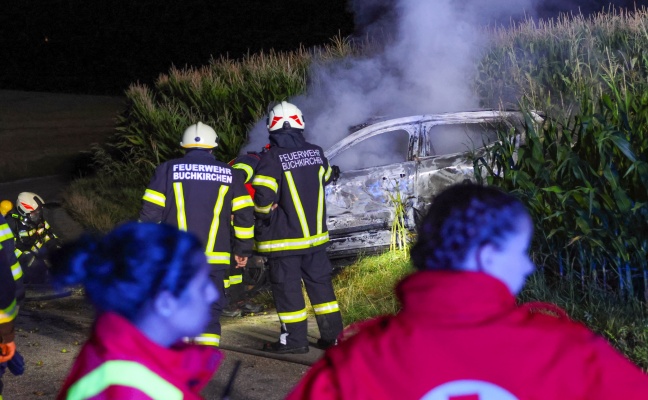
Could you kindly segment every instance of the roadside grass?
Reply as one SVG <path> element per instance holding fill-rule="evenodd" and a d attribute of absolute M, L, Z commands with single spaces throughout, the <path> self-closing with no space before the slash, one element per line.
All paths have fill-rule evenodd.
<path fill-rule="evenodd" d="M 394 314 L 400 309 L 399 304 L 393 293 L 397 282 L 412 271 L 408 252 L 399 250 L 387 252 L 382 255 L 361 257 L 351 265 L 344 268 L 334 279 L 334 286 L 337 298 L 342 314 L 345 326 L 363 320 L 384 314 Z"/>
<path fill-rule="evenodd" d="M 129 179 L 124 179 L 119 175 L 101 174 L 90 178 L 79 178 L 71 183 L 68 190 L 62 194 L 66 210 L 76 221 L 84 221 L 84 226 L 91 231 L 106 233 L 112 229 L 118 224 L 130 220 L 137 220 L 143 193 L 142 186 L 135 184 Z"/>

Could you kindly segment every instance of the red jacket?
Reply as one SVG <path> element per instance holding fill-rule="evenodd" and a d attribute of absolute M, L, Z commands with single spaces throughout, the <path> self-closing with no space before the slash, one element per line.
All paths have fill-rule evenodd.
<path fill-rule="evenodd" d="M 91 337 L 84 345 L 72 368 L 57 398 L 61 400 L 66 398 L 99 400 L 120 399 L 138 400 L 161 399 L 167 400 L 176 399 L 190 400 L 201 399 L 200 392 L 208 383 L 222 359 L 222 354 L 212 346 L 186 345 L 171 349 L 162 347 L 151 341 L 127 320 L 114 313 L 104 313 L 96 322 Z M 72 395 L 73 391 L 78 391 L 78 395 Z"/>
<path fill-rule="evenodd" d="M 399 284 L 397 293 L 404 306 L 398 315 L 379 318 L 359 326 L 357 333 L 326 352 L 324 357 L 315 364 L 287 399 L 451 399 L 455 400 L 576 399 L 648 399 L 648 376 L 617 352 L 603 339 L 580 324 L 563 317 L 531 312 L 529 307 L 517 307 L 514 298 L 501 282 L 485 274 L 468 272 L 427 272 L 414 273 Z"/>

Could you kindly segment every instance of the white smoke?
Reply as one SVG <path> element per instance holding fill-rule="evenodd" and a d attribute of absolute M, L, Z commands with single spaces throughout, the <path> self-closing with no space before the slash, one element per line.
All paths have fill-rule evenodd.
<path fill-rule="evenodd" d="M 350 6 L 355 13 L 358 36 L 371 34 L 371 39 L 382 41 L 381 52 L 361 58 L 349 58 L 324 65 L 313 65 L 310 74 L 310 83 L 305 95 L 289 100 L 303 111 L 306 127 L 305 133 L 307 140 L 326 149 L 347 135 L 350 127 L 364 122 L 373 117 L 393 117 L 475 109 L 479 104 L 471 89 L 476 63 L 486 42 L 483 27 L 496 21 L 506 21 L 530 10 L 531 0 L 474 0 L 459 2 L 451 0 L 354 0 Z M 264 121 L 259 121 L 249 135 L 250 141 L 245 150 L 258 150 L 269 141 Z"/>

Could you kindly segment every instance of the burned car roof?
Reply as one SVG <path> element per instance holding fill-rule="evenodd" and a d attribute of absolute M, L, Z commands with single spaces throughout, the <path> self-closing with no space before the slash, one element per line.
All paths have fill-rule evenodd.
<path fill-rule="evenodd" d="M 438 114 L 429 114 L 390 119 L 369 124 L 350 134 L 324 152 L 332 165 L 339 165 L 341 172 L 339 180 L 326 186 L 327 222 L 332 245 L 328 249 L 331 258 L 352 256 L 362 253 L 370 253 L 388 249 L 391 242 L 391 227 L 395 217 L 396 199 L 405 206 L 405 222 L 408 229 L 414 231 L 417 222 L 426 211 L 435 195 L 449 185 L 468 179 L 473 179 L 473 159 L 491 143 L 497 140 L 497 132 L 505 129 L 519 135 L 524 130 L 524 117 L 520 111 L 481 110 Z M 537 122 L 543 121 L 542 113 L 531 111 L 530 115 Z"/>

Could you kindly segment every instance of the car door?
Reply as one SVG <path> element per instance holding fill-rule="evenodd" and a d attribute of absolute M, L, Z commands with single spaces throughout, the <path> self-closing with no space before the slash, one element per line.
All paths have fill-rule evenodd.
<path fill-rule="evenodd" d="M 433 198 L 444 189 L 451 185 L 468 180 L 474 180 L 474 160 L 483 155 L 485 147 L 497 141 L 497 130 L 508 130 L 512 126 L 499 114 L 479 112 L 463 113 L 462 118 L 438 118 L 434 120 L 422 122 L 420 129 L 420 148 L 418 160 L 416 167 L 413 205 L 415 217 L 417 221 L 425 214 Z"/>
<path fill-rule="evenodd" d="M 362 252 L 373 252 L 390 245 L 391 227 L 395 213 L 395 200 L 408 204 L 414 198 L 416 166 L 414 159 L 418 141 L 418 129 L 416 124 L 406 124 L 397 126 L 366 128 L 347 137 L 349 145 L 336 152 L 329 158 L 329 162 L 340 167 L 341 173 L 339 179 L 326 187 L 327 225 L 331 239 L 330 253 L 332 257 L 342 257 Z"/>

